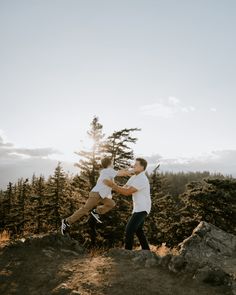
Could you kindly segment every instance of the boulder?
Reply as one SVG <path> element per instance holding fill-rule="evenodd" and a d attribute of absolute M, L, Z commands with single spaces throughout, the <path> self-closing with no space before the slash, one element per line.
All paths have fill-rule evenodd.
<path fill-rule="evenodd" d="M 202 221 L 193 231 L 191 236 L 178 245 L 179 255 L 173 255 L 168 265 L 169 270 L 175 272 L 179 272 L 192 274 L 193 278 L 213 285 L 230 285 L 235 286 L 236 268 L 236 236 L 228 233 L 207 222 Z"/>

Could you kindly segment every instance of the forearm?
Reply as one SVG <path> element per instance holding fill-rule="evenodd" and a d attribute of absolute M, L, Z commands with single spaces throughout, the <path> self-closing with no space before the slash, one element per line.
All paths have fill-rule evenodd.
<path fill-rule="evenodd" d="M 123 195 L 127 196 L 131 195 L 128 190 L 127 188 L 119 186 L 118 185 L 114 183 L 112 186 L 112 189 L 118 193 L 122 194 Z"/>
<path fill-rule="evenodd" d="M 130 172 L 126 169 L 122 169 L 120 170 L 119 170 L 116 176 L 119 177 L 130 176 Z"/>

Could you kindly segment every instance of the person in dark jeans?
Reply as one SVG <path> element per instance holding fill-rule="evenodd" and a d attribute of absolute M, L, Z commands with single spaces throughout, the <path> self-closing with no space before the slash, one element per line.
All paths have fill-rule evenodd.
<path fill-rule="evenodd" d="M 137 158 L 135 162 L 133 170 L 134 174 L 128 181 L 124 187 L 119 186 L 114 182 L 108 179 L 103 180 L 104 184 L 110 187 L 115 191 L 125 196 L 129 196 L 132 195 L 133 204 L 133 208 L 132 215 L 129 220 L 126 226 L 125 233 L 125 249 L 132 250 L 133 246 L 134 239 L 134 235 L 136 234 L 143 250 L 150 250 L 143 228 L 145 217 L 150 213 L 151 207 L 150 186 L 149 181 L 145 173 L 145 170 L 147 166 L 147 161 L 142 158 Z"/>
<path fill-rule="evenodd" d="M 143 250 L 150 250 L 149 245 L 143 230 L 144 221 L 146 216 L 147 216 L 147 212 L 145 211 L 140 211 L 142 212 L 137 212 L 133 213 L 128 222 L 126 226 L 125 235 L 125 249 L 130 250 L 132 250 L 134 239 L 134 234 L 136 234 L 139 240 L 141 246 Z"/>

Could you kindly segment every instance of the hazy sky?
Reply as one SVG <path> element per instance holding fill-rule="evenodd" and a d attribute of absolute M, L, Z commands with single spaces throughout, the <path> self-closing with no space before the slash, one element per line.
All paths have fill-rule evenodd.
<path fill-rule="evenodd" d="M 0 130 L 0 171 L 2 179 L 10 176 L 13 168 L 15 174 L 25 175 L 25 171 L 49 172 L 46 163 L 58 160 L 73 162 L 78 159 L 73 152 L 89 144 L 86 138 L 86 131 L 94 115 L 98 115 L 106 133 L 126 127 L 138 127 L 143 129 L 138 135 L 139 140 L 135 148 L 135 154 L 149 157 L 150 161 L 160 159 L 170 169 L 184 169 L 191 170 L 204 169 L 217 170 L 227 173 L 236 173 L 236 121 L 235 117 L 236 101 L 235 83 L 236 79 L 236 18 L 236 0 L 186 0 L 104 1 L 54 0 L 8 1 L 0 0 Z"/>

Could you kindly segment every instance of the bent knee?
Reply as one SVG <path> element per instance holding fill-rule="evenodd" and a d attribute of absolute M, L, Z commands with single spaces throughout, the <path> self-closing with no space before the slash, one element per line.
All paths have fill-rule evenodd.
<path fill-rule="evenodd" d="M 109 198 L 109 202 L 107 202 L 106 201 L 105 206 L 111 208 L 115 207 L 116 204 L 114 200 L 110 199 Z"/>
<path fill-rule="evenodd" d="M 114 200 L 110 200 L 113 202 L 111 202 L 111 206 L 112 208 L 115 207 L 116 203 Z"/>
<path fill-rule="evenodd" d="M 82 212 L 84 214 L 88 214 L 92 208 L 89 206 L 84 205 L 80 208 L 80 212 Z"/>

